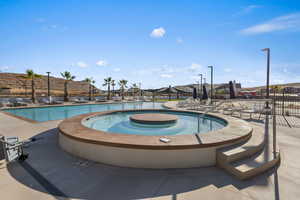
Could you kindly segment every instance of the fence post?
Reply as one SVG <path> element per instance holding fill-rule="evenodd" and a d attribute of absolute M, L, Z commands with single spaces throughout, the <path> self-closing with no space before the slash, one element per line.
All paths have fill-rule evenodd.
<path fill-rule="evenodd" d="M 282 102 L 282 115 L 285 115 L 284 110 L 285 96 L 285 91 L 283 88 Z"/>

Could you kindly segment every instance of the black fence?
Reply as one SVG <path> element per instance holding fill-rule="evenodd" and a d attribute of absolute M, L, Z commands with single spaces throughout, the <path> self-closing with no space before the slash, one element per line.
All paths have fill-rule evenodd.
<path fill-rule="evenodd" d="M 271 96 L 271 98 L 275 100 L 276 104 L 276 114 L 280 115 L 291 116 L 300 116 L 300 97 L 298 96 L 287 96 L 281 95 L 283 96 Z"/>

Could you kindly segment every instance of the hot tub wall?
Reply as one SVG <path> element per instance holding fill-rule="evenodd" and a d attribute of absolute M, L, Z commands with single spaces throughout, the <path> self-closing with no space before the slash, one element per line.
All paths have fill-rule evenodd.
<path fill-rule="evenodd" d="M 88 143 L 77 140 L 75 140 L 60 133 L 59 136 L 59 143 L 61 147 L 66 151 L 73 155 L 86 159 L 107 164 L 125 167 L 142 168 L 182 168 L 201 167 L 214 166 L 216 163 L 216 147 L 203 148 L 189 149 L 167 150 L 162 150 L 125 148 L 108 146 L 96 144 Z"/>

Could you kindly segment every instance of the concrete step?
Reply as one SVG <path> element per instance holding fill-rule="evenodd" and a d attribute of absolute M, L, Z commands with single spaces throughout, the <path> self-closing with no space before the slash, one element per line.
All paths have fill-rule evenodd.
<path fill-rule="evenodd" d="M 241 180 L 243 180 L 251 178 L 264 172 L 272 168 L 280 162 L 280 157 L 279 148 L 274 154 L 272 146 L 270 145 L 265 145 L 263 151 L 257 153 L 249 158 L 225 164 L 226 166 L 224 167 L 227 171 L 235 176 Z"/>
<path fill-rule="evenodd" d="M 224 164 L 232 162 L 249 157 L 262 150 L 264 146 L 265 143 L 264 128 L 259 126 L 255 126 L 253 125 L 252 127 L 253 129 L 251 137 L 245 142 L 230 146 L 222 148 L 217 150 L 217 165 L 221 167 L 225 165 Z"/>

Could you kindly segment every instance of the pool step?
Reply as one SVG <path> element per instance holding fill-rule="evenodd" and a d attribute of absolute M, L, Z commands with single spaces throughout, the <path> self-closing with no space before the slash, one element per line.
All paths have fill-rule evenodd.
<path fill-rule="evenodd" d="M 230 163 L 226 163 L 228 164 L 226 168 L 227 171 L 234 175 L 241 180 L 243 180 L 251 178 L 268 170 L 272 168 L 278 164 L 280 160 L 280 154 L 278 149 L 276 152 L 273 152 L 273 147 L 272 149 L 271 145 L 266 145 L 262 151 L 246 159 L 241 160 Z"/>
<path fill-rule="evenodd" d="M 264 135 L 264 129 L 257 126 L 253 126 L 252 137 L 245 143 L 239 145 L 241 146 L 233 146 L 219 149 L 217 153 L 217 165 L 235 176 L 239 179 L 244 180 L 250 178 L 268 170 L 278 164 L 280 160 L 280 156 L 279 149 L 276 150 L 276 153 L 273 153 L 272 141 L 268 137 Z"/>
<path fill-rule="evenodd" d="M 224 163 L 232 162 L 243 158 L 248 157 L 263 149 L 265 141 L 264 140 L 264 130 L 262 127 L 256 126 L 252 126 L 253 130 L 251 136 L 246 142 L 237 144 L 235 145 L 222 148 L 217 150 L 217 164 L 221 166 Z"/>

